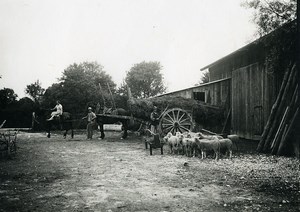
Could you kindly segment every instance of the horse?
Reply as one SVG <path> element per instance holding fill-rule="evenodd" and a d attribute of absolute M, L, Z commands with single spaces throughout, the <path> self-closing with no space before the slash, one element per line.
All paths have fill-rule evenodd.
<path fill-rule="evenodd" d="M 110 124 L 121 123 L 122 125 L 122 130 L 123 132 L 122 139 L 126 139 L 128 134 L 127 132 L 129 124 L 129 120 L 121 117 L 119 118 L 117 117 L 101 116 L 101 114 L 97 114 L 97 116 L 96 121 L 100 128 L 100 132 L 101 134 L 100 138 L 103 139 L 105 138 L 104 128 L 103 125 L 106 124 Z M 105 115 L 115 115 L 124 116 L 128 116 L 130 115 L 129 112 L 122 108 L 118 108 L 114 110 L 109 114 L 102 114 Z"/>
<path fill-rule="evenodd" d="M 49 109 L 38 108 L 32 115 L 33 115 L 33 129 L 38 131 L 42 130 L 46 130 L 47 134 L 48 139 L 49 138 L 51 137 L 51 133 L 50 132 L 52 127 L 55 126 L 59 129 L 65 129 L 64 136 L 65 139 L 66 137 L 67 133 L 71 128 L 71 135 L 72 139 L 74 137 L 73 126 L 73 122 L 71 113 L 67 112 L 63 112 L 63 114 L 62 115 L 58 117 L 54 117 L 53 120 L 47 121 L 46 120 L 49 114 Z"/>
<path fill-rule="evenodd" d="M 51 137 L 51 133 L 50 132 L 53 125 L 59 126 L 60 129 L 64 129 L 65 131 L 63 135 L 64 138 L 66 138 L 68 131 L 71 130 L 71 138 L 75 137 L 74 136 L 73 124 L 72 115 L 72 114 L 68 112 L 64 112 L 58 117 L 54 117 L 53 120 L 49 120 L 46 125 L 47 127 L 47 137 L 49 138 Z"/>

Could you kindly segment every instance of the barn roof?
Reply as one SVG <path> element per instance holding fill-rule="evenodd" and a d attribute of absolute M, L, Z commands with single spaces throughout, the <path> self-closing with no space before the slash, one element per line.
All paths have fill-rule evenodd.
<path fill-rule="evenodd" d="M 201 87 L 211 85 L 209 84 L 214 84 L 220 82 L 231 79 L 230 77 L 228 78 L 226 78 L 218 80 L 213 81 L 206 83 L 205 83 L 191 87 L 183 89 L 170 92 L 169 92 L 155 96 L 155 97 L 159 97 L 172 94 L 184 91 L 190 90 L 192 89 Z"/>
<path fill-rule="evenodd" d="M 246 45 L 231 53 L 210 64 L 205 66 L 206 67 L 201 68 L 200 71 L 203 71 L 213 66 L 214 66 L 227 59 L 234 55 L 238 54 L 242 52 L 246 51 L 251 47 L 257 44 L 264 42 L 264 41 L 275 33 L 281 30 L 286 30 L 284 29 L 289 28 L 295 24 L 296 24 L 296 20 L 291 21 L 283 25 L 279 28 L 261 37 Z"/>

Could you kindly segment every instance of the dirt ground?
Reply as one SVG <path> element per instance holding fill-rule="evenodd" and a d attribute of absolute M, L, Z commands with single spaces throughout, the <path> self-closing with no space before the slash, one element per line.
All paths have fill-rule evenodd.
<path fill-rule="evenodd" d="M 10 159 L 0 158 L 0 211 L 127 211 L 270 211 L 299 211 L 300 199 L 299 178 L 299 159 L 235 152 L 232 160 L 224 158 L 218 161 L 209 158 L 204 160 L 197 158 L 190 158 L 180 155 L 169 155 L 167 146 L 165 146 L 165 155 L 160 155 L 160 150 L 154 150 L 154 156 L 149 156 L 149 150 L 145 150 L 144 144 L 139 137 L 132 134 L 125 140 L 121 140 L 118 132 L 107 132 L 105 140 L 97 140 L 98 135 L 92 140 L 86 140 L 84 134 L 76 134 L 74 139 L 63 139 L 60 132 L 47 139 L 45 133 L 18 133 L 18 150 L 16 155 Z"/>

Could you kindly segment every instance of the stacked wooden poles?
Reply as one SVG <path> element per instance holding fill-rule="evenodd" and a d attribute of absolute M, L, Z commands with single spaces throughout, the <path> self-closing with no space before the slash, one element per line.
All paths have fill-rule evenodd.
<path fill-rule="evenodd" d="M 293 67 L 286 70 L 284 77 L 279 93 L 275 102 L 272 108 L 271 113 L 268 120 L 263 133 L 262 138 L 258 145 L 257 151 L 275 154 L 282 154 L 287 141 L 289 138 L 292 129 L 294 125 L 294 121 L 298 113 L 298 92 L 297 75 L 296 66 L 294 63 Z M 288 95 L 292 93 L 294 95 Z"/>

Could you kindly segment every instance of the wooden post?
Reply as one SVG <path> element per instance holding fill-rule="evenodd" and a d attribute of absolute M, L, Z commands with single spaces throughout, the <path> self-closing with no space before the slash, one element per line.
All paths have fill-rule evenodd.
<path fill-rule="evenodd" d="M 6 122 L 6 120 L 4 120 L 0 126 L 0 128 L 2 128 Z"/>
<path fill-rule="evenodd" d="M 285 87 L 284 88 L 283 94 L 276 112 L 274 115 L 273 121 L 267 137 L 265 141 L 263 149 L 265 152 L 268 151 L 272 137 L 273 137 L 274 130 L 276 130 L 276 126 L 278 125 L 278 121 L 281 115 L 283 108 L 286 104 L 287 97 L 291 87 L 296 81 L 295 76 L 296 71 L 295 64 L 294 64 L 292 69 Z"/>
<path fill-rule="evenodd" d="M 289 111 L 289 105 L 286 109 L 284 114 L 277 131 L 272 143 L 271 148 L 272 150 L 272 154 L 275 154 L 277 151 L 277 149 L 279 145 L 279 143 L 281 139 L 284 128 L 286 122 L 286 118 Z"/>
<path fill-rule="evenodd" d="M 31 129 L 33 130 L 34 129 L 35 117 L 35 112 L 32 112 L 32 120 Z"/>
<path fill-rule="evenodd" d="M 283 151 L 284 147 L 285 146 L 288 139 L 290 135 L 292 129 L 294 125 L 296 117 L 298 116 L 299 108 L 300 107 L 298 107 L 295 113 L 287 130 L 283 138 L 282 139 L 277 152 L 277 155 L 281 155 Z"/>
<path fill-rule="evenodd" d="M 97 85 L 99 85 L 100 93 L 101 96 L 103 101 L 103 106 L 106 106 L 106 102 L 104 97 L 102 88 L 100 83 Z"/>
<path fill-rule="evenodd" d="M 112 93 L 110 87 L 108 83 L 107 82 L 107 86 L 111 97 L 113 109 L 116 109 L 116 107 Z"/>
<path fill-rule="evenodd" d="M 226 129 L 226 127 L 228 123 L 231 112 L 231 108 L 230 108 L 227 115 L 223 128 L 221 133 L 224 134 L 224 132 Z"/>

